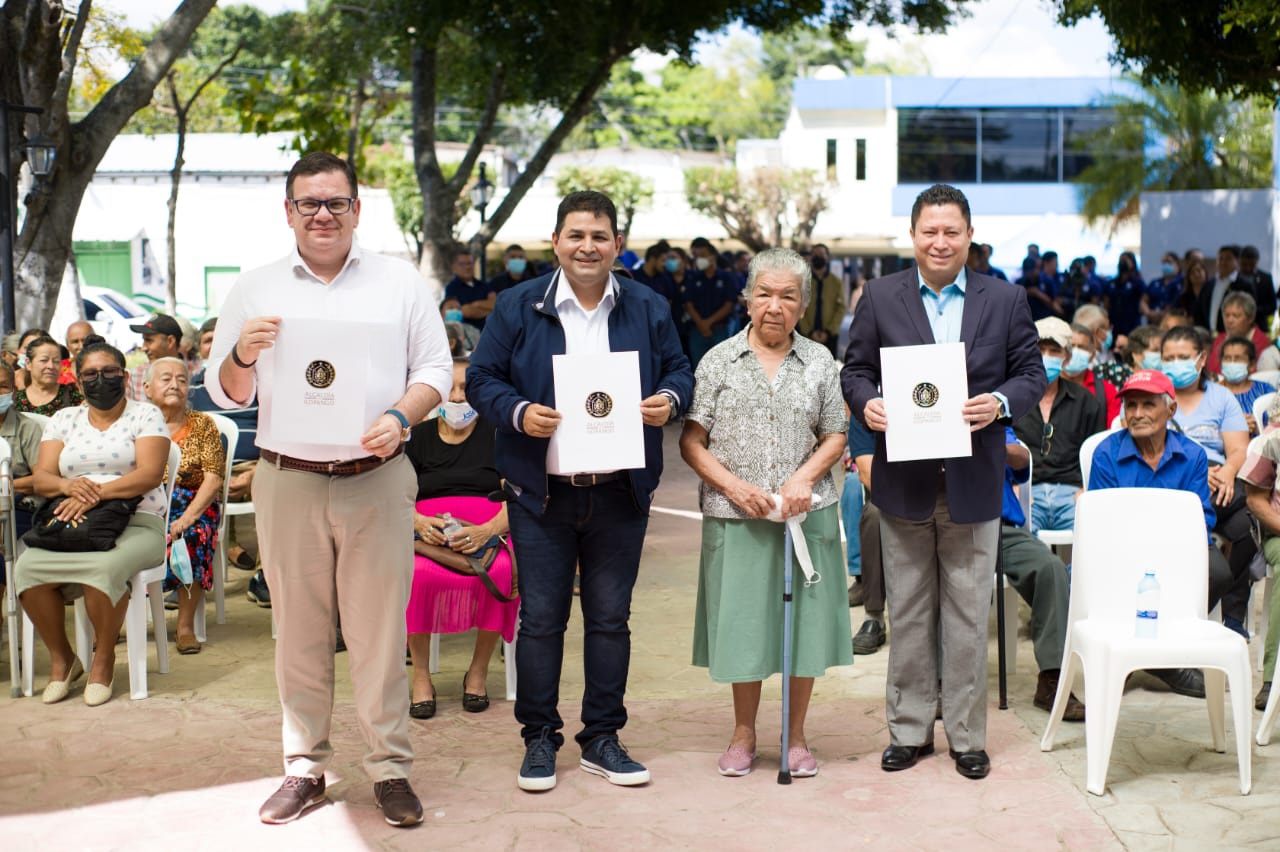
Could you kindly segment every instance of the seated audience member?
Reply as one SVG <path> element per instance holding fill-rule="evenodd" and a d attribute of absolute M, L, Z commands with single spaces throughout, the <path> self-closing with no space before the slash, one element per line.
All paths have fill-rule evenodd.
<path fill-rule="evenodd" d="M 1265 428 L 1261 436 L 1251 442 L 1245 464 L 1239 476 L 1246 484 L 1248 508 L 1259 523 L 1266 563 L 1274 569 L 1280 566 L 1280 483 L 1277 479 L 1277 465 L 1280 461 L 1280 397 L 1269 408 L 1268 413 L 1271 425 Z M 1264 642 L 1263 683 L 1255 698 L 1255 709 L 1264 710 L 1274 677 L 1278 647 L 1280 643 L 1280 594 L 1270 594 L 1267 630 Z"/>
<path fill-rule="evenodd" d="M 849 606 L 864 606 L 865 620 L 851 641 L 854 655 L 866 655 L 874 653 L 886 643 L 885 606 L 886 601 L 879 529 L 879 509 L 868 501 L 861 501 L 863 489 L 869 494 L 872 461 L 874 452 L 874 437 L 856 418 L 851 416 L 847 441 L 852 469 L 846 473 L 845 494 L 852 488 L 858 491 L 861 509 L 857 516 L 857 526 L 854 530 L 842 496 L 841 508 L 848 542 L 857 542 L 858 572 L 849 592 Z M 850 553 L 856 549 L 850 545 Z"/>
<path fill-rule="evenodd" d="M 455 360 L 452 390 L 448 402 L 441 404 L 437 417 L 413 426 L 406 452 L 419 480 L 415 518 L 415 558 L 411 593 L 406 612 L 409 648 L 413 667 L 410 715 L 417 719 L 429 719 L 436 713 L 436 695 L 429 669 L 430 636 L 434 633 L 455 633 L 478 629 L 473 655 L 463 683 L 462 706 L 467 712 L 480 712 L 488 708 L 487 679 L 489 664 L 499 637 L 512 641 L 519 600 L 499 601 L 479 577 L 462 575 L 443 566 L 430 555 L 435 548 L 446 548 L 467 557 L 484 558 L 492 548 L 498 549 L 488 574 L 504 597 L 515 597 L 513 565 L 509 549 L 498 545 L 497 537 L 507 538 L 509 530 L 505 503 L 489 501 L 488 495 L 502 489 L 495 463 L 495 428 L 479 419 L 465 397 L 466 360 Z M 463 529 L 450 540 L 444 535 L 445 512 L 460 522 Z"/>
<path fill-rule="evenodd" d="M 1246 338 L 1252 341 L 1256 353 L 1271 345 L 1271 341 L 1264 332 L 1255 326 L 1256 310 L 1256 303 L 1253 297 L 1247 293 L 1232 290 L 1224 297 L 1221 311 L 1222 319 L 1225 330 L 1215 337 L 1208 361 L 1208 370 L 1213 373 L 1221 373 L 1221 350 L 1227 340 L 1234 337 Z"/>
<path fill-rule="evenodd" d="M 1126 365 L 1132 372 L 1143 369 L 1152 370 L 1160 370 L 1161 360 L 1160 348 L 1162 340 L 1162 333 L 1158 327 L 1150 325 L 1136 327 L 1128 337 L 1128 342 L 1125 352 Z"/>
<path fill-rule="evenodd" d="M 1160 324 L 1159 329 L 1162 334 L 1172 328 L 1181 326 L 1186 327 L 1196 327 L 1191 316 L 1179 308 L 1170 308 L 1165 314 Z"/>
<path fill-rule="evenodd" d="M 529 263 L 524 249 L 519 244 L 511 244 L 503 252 L 503 269 L 499 274 L 490 279 L 489 288 L 495 294 L 500 293 L 519 284 L 537 277 L 532 267 Z"/>
<path fill-rule="evenodd" d="M 13 368 L 7 363 L 0 361 L 0 436 L 8 442 L 10 453 L 10 473 L 15 500 L 14 517 L 15 539 L 19 539 L 30 527 L 33 513 L 41 501 L 35 497 L 32 469 L 36 462 L 43 429 L 39 423 L 16 410 L 13 406 Z M 6 582 L 6 562 L 13 556 L 5 553 L 0 560 L 0 598 L 2 598 Z"/>
<path fill-rule="evenodd" d="M 1208 482 L 1217 519 L 1214 531 L 1230 542 L 1229 559 L 1235 585 L 1222 596 L 1223 624 L 1243 633 L 1248 593 L 1248 566 L 1256 551 L 1245 506 L 1244 489 L 1236 487 L 1236 476 L 1245 459 L 1248 439 L 1248 426 L 1237 402 L 1227 389 L 1208 380 L 1204 368 L 1206 346 L 1202 336 L 1194 329 L 1171 329 L 1164 337 L 1162 345 L 1163 370 L 1173 383 L 1177 403 L 1173 417 L 1180 430 L 1204 449 L 1208 458 Z"/>
<path fill-rule="evenodd" d="M 1066 567 L 1058 557 L 1025 527 L 1025 517 L 1013 486 L 1027 484 L 1029 455 L 1026 449 L 1019 445 L 1014 431 L 1006 426 L 1006 465 L 1002 511 L 1001 550 L 1005 577 L 1032 609 L 1031 630 L 1039 673 L 1033 705 L 1043 710 L 1050 711 L 1056 695 L 1065 643 L 1069 600 L 1069 578 Z M 1084 721 L 1085 706 L 1071 693 L 1063 718 L 1066 722 Z"/>
<path fill-rule="evenodd" d="M 147 359 L 131 368 L 127 392 L 131 400 L 146 402 L 144 382 L 148 362 L 164 357 L 181 357 L 181 348 L 183 337 L 182 327 L 174 317 L 166 314 L 157 313 L 142 324 L 129 325 L 130 330 L 142 335 L 142 349 Z"/>
<path fill-rule="evenodd" d="M 18 340 L 16 351 L 18 355 L 15 364 L 15 389 L 21 390 L 27 387 L 31 382 L 31 374 L 29 370 L 29 359 L 27 352 L 29 345 L 39 337 L 51 337 L 48 331 L 41 328 L 33 328 L 23 331 Z"/>
<path fill-rule="evenodd" d="M 1199 444 L 1169 426 L 1178 406 L 1173 382 L 1163 372 L 1137 371 L 1122 388 L 1126 428 L 1109 436 L 1100 443 L 1094 455 L 1088 486 L 1089 490 L 1109 488 L 1159 488 L 1188 491 L 1201 499 L 1205 521 L 1208 556 L 1208 597 L 1206 611 L 1211 610 L 1235 582 L 1232 569 L 1209 535 L 1217 521 L 1211 498 L 1208 456 Z M 1177 693 L 1201 698 L 1205 696 L 1202 672 L 1193 669 L 1149 670 Z"/>
<path fill-rule="evenodd" d="M 1127 347 L 1127 336 L 1116 338 L 1107 311 L 1101 305 L 1082 305 L 1072 316 L 1072 322 L 1086 328 L 1092 337 L 1093 358 L 1090 365 L 1104 378 L 1117 387 L 1121 386 L 1130 373 L 1129 368 L 1116 356 L 1116 349 L 1123 349 Z"/>
<path fill-rule="evenodd" d="M 162 480 L 170 443 L 169 431 L 158 408 L 125 398 L 127 376 L 124 355 L 97 336 L 88 338 L 75 367 L 87 404 L 56 412 L 45 429 L 34 471 L 34 492 L 45 498 L 64 497 L 54 515 L 64 521 L 77 521 L 102 500 L 142 498 L 111 551 L 58 552 L 30 546 L 17 561 L 14 581 L 22 602 L 51 658 L 51 678 L 42 696 L 46 705 L 66 699 L 72 684 L 85 673 L 66 636 L 65 602 L 83 594 L 94 635 L 94 652 L 83 700 L 94 707 L 111 699 L 116 647 L 128 603 L 128 580 L 140 570 L 155 566 L 164 555 L 167 508 Z"/>
<path fill-rule="evenodd" d="M 486 319 L 493 309 L 496 299 L 496 294 L 491 288 L 489 283 L 475 278 L 475 261 L 467 246 L 459 245 L 452 250 L 450 261 L 454 276 L 445 286 L 445 298 L 456 300 L 463 316 L 461 320 L 482 331 Z"/>
<path fill-rule="evenodd" d="M 1265 382 L 1252 380 L 1250 376 L 1256 369 L 1255 347 L 1252 341 L 1243 337 L 1230 337 L 1221 346 L 1221 384 L 1233 394 L 1238 402 L 1244 415 L 1250 436 L 1259 434 L 1259 426 L 1252 413 L 1253 404 L 1260 396 L 1277 391 L 1274 386 Z"/>
<path fill-rule="evenodd" d="M 1082 386 L 1062 379 L 1059 375 L 1063 368 L 1064 357 L 1068 351 L 1087 368 L 1088 357 L 1081 348 L 1071 348 L 1070 327 L 1063 320 L 1050 317 L 1036 322 L 1040 349 L 1048 381 L 1040 403 L 1014 424 L 1015 435 L 1031 450 L 1032 533 L 1042 530 L 1069 530 L 1073 527 L 1076 496 L 1083 484 L 1079 462 L 1080 447 L 1089 436 L 1106 428 L 1104 405 Z"/>
<path fill-rule="evenodd" d="M 1094 345 L 1093 338 L 1088 328 L 1074 323 L 1069 327 L 1071 334 L 1071 347 L 1066 354 L 1067 359 L 1063 366 L 1062 375 L 1065 380 L 1080 386 L 1095 397 L 1103 405 L 1106 422 L 1111 422 L 1120 412 L 1118 385 L 1105 378 L 1103 366 L 1091 366 L 1094 355 Z"/>
<path fill-rule="evenodd" d="M 19 412 L 50 416 L 63 409 L 80 405 L 85 401 L 79 387 L 74 384 L 67 385 L 58 383 L 62 369 L 62 350 L 60 344 L 47 335 L 33 337 L 25 348 L 28 379 L 26 386 L 15 392 L 14 405 Z"/>
<path fill-rule="evenodd" d="M 150 362 L 144 382 L 147 397 L 163 414 L 172 442 L 181 447 L 182 454 L 170 506 L 169 535 L 174 546 L 187 546 L 192 572 L 192 583 L 178 592 L 176 643 L 179 654 L 197 654 L 202 649 L 194 634 L 195 611 L 204 604 L 204 595 L 213 585 L 213 563 L 221 514 L 221 496 L 226 460 L 218 428 L 209 415 L 189 408 L 187 367 L 184 359 L 166 357 Z M 183 585 L 170 569 L 163 584 L 168 591 Z"/>
<path fill-rule="evenodd" d="M 79 320 L 68 326 L 65 339 L 65 350 L 67 354 L 60 377 L 60 384 L 75 384 L 74 361 L 84 344 L 84 340 L 89 336 L 95 333 L 92 326 L 87 321 Z"/>
<path fill-rule="evenodd" d="M 465 351 L 459 354 L 468 354 L 473 351 L 480 338 L 481 331 L 473 324 L 464 320 L 463 310 L 457 299 L 452 297 L 446 296 L 440 307 L 441 314 L 447 328 L 452 325 L 457 325 L 462 333 L 462 347 Z"/>

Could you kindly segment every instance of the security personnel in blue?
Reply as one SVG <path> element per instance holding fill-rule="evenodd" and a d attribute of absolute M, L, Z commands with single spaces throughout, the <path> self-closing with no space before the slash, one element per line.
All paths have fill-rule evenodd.
<path fill-rule="evenodd" d="M 682 288 L 681 296 L 688 319 L 688 353 L 694 369 L 709 350 L 729 337 L 729 321 L 738 303 L 740 290 L 732 274 L 717 269 L 717 254 L 711 241 L 699 236 L 690 245 L 696 269 L 690 271 Z"/>
<path fill-rule="evenodd" d="M 648 782 L 649 771 L 630 757 L 617 737 L 627 720 L 624 698 L 630 659 L 629 609 L 646 531 L 650 502 L 662 470 L 662 426 L 685 411 L 693 396 L 693 372 L 682 350 L 667 302 L 645 285 L 610 274 L 621 245 L 615 205 L 606 195 L 591 191 L 570 193 L 559 205 L 552 244 L 561 269 L 500 294 L 467 373 L 467 398 L 481 416 L 497 426 L 496 464 L 505 481 L 511 533 L 521 577 L 520 629 L 516 646 L 517 694 L 515 712 L 526 748 L 517 783 L 524 791 L 548 791 L 556 785 L 556 754 L 564 741 L 558 707 L 564 638 L 571 607 L 575 570 L 580 571 L 580 596 L 584 627 L 584 690 L 581 729 L 574 737 L 582 750 L 581 768 L 624 787 Z M 548 440 L 559 425 L 552 368 L 552 355 L 638 351 L 644 427 L 645 467 L 562 476 L 548 473 Z"/>

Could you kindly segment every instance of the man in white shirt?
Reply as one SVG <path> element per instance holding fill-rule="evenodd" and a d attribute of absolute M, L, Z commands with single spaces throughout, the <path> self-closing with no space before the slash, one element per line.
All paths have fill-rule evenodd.
<path fill-rule="evenodd" d="M 409 696 L 404 665 L 405 611 L 412 579 L 412 516 L 417 480 L 401 449 L 410 429 L 447 395 L 452 383 L 452 364 L 443 324 L 416 269 L 404 262 L 364 251 L 353 241 L 361 210 L 354 168 L 329 153 L 311 153 L 298 161 L 287 176 L 285 210 L 297 249 L 282 260 L 242 275 L 223 305 L 208 365 L 206 387 L 214 402 L 225 408 L 241 408 L 257 396 L 261 413 L 257 442 L 262 455 L 252 487 L 261 553 L 271 593 L 276 630 L 276 672 L 282 707 L 286 781 L 259 810 L 263 823 L 287 823 L 324 799 L 324 772 L 333 752 L 329 739 L 334 689 L 335 625 L 341 611 L 359 722 L 368 747 L 363 766 L 374 784 L 374 798 L 389 825 L 406 826 L 422 822 L 422 808 L 408 781 L 413 755 L 408 733 Z M 361 407 L 365 431 L 334 442 L 321 431 L 322 413 L 312 418 L 272 417 L 274 404 L 294 411 L 302 397 L 321 392 L 346 371 L 364 372 L 354 387 L 337 385 L 330 404 Z M 279 333 L 284 349 L 304 343 L 308 321 L 350 322 L 353 335 L 367 336 L 367 351 L 352 351 L 346 334 L 334 340 L 332 362 L 314 359 L 301 377 L 283 375 L 289 360 L 275 348 Z"/>
<path fill-rule="evenodd" d="M 516 650 L 517 684 L 516 716 L 527 748 L 517 785 L 528 792 L 554 788 L 556 753 L 564 741 L 558 704 L 564 637 L 572 601 L 575 569 L 579 569 L 584 632 L 583 728 L 575 737 L 582 750 L 581 768 L 624 787 L 648 782 L 650 772 L 629 756 L 617 737 L 627 718 L 624 699 L 630 657 L 629 608 L 646 530 L 650 500 L 662 470 L 662 426 L 687 407 L 692 397 L 693 374 L 681 347 L 667 301 L 646 285 L 610 274 L 622 242 L 614 202 L 599 192 L 577 192 L 561 201 L 552 242 L 561 270 L 501 292 L 476 349 L 467 376 L 467 400 L 497 428 L 496 464 L 505 481 L 512 541 L 520 568 L 521 624 Z M 634 350 L 638 355 L 645 466 L 573 474 L 557 467 L 558 457 L 549 457 L 549 439 L 560 427 L 562 409 L 585 402 L 557 397 L 551 368 L 554 355 L 596 355 Z M 588 396 L 587 407 L 625 404 L 599 391 Z"/>

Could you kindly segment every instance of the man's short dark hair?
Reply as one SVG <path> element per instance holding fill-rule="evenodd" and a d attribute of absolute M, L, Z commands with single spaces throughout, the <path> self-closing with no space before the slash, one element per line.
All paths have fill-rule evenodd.
<path fill-rule="evenodd" d="M 463 255 L 471 256 L 472 252 L 469 246 L 463 243 L 455 243 L 451 249 L 449 255 L 450 265 Z"/>
<path fill-rule="evenodd" d="M 1259 259 L 1260 255 L 1259 249 L 1253 245 L 1246 245 L 1241 248 L 1240 253 L 1240 258 Z"/>
<path fill-rule="evenodd" d="M 566 218 L 570 213 L 581 212 L 590 213 L 597 217 L 604 217 L 608 219 L 613 235 L 618 235 L 617 212 L 614 202 L 605 194 L 589 190 L 570 193 L 560 203 L 557 210 L 555 233 L 559 234 L 563 227 Z"/>
<path fill-rule="evenodd" d="M 211 317 L 202 324 L 199 330 L 199 334 L 202 335 L 206 333 L 216 331 L 217 317 Z"/>
<path fill-rule="evenodd" d="M 1041 258 L 1042 262 L 1058 262 L 1058 255 L 1056 251 L 1048 251 L 1041 254 Z"/>
<path fill-rule="evenodd" d="M 697 237 L 690 243 L 690 252 L 701 248 L 709 251 L 714 255 L 716 252 L 714 246 L 709 239 L 702 237 Z"/>
<path fill-rule="evenodd" d="M 1096 267 L 1097 263 L 1096 258 L 1091 255 L 1087 255 L 1082 258 L 1082 264 L 1086 266 Z"/>
<path fill-rule="evenodd" d="M 1231 255 L 1238 260 L 1241 254 L 1241 250 L 1239 246 L 1234 244 L 1228 244 L 1220 247 L 1219 250 L 1219 254 L 1226 253 L 1232 254 Z"/>
<path fill-rule="evenodd" d="M 1220 356 L 1225 355 L 1228 347 L 1235 346 L 1240 346 L 1244 347 L 1246 352 L 1248 361 L 1251 363 L 1255 361 L 1257 357 L 1256 345 L 1248 338 L 1237 336 L 1233 336 L 1225 340 L 1220 351 Z"/>
<path fill-rule="evenodd" d="M 937 206 L 954 205 L 958 206 L 965 221 L 967 227 L 972 227 L 969 203 L 963 192 L 950 185 L 942 184 L 935 184 L 919 194 L 914 202 L 911 213 L 911 229 L 914 230 L 922 209 L 926 206 Z"/>
<path fill-rule="evenodd" d="M 649 246 L 645 251 L 644 260 L 648 261 L 653 258 L 665 256 L 670 249 L 660 243 Z"/>
<path fill-rule="evenodd" d="M 309 176 L 332 172 L 340 172 L 345 175 L 351 188 L 351 197 L 358 197 L 358 184 L 355 170 L 352 164 L 328 152 L 314 152 L 305 155 L 297 161 L 289 171 L 286 181 L 286 196 L 292 198 L 295 179 L 300 176 Z"/>
<path fill-rule="evenodd" d="M 508 254 L 513 252 L 518 251 L 522 253 L 525 251 L 521 245 L 513 243 L 507 246 L 504 251 L 504 254 Z"/>

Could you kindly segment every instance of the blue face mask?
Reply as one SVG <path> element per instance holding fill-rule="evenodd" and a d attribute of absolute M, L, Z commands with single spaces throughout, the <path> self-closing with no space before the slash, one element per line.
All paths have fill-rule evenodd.
<path fill-rule="evenodd" d="M 680 261 L 675 258 L 667 258 L 664 263 L 665 270 L 669 273 L 673 274 L 679 270 L 680 266 Z"/>
<path fill-rule="evenodd" d="M 11 391 L 11 393 L 0 395 L 0 416 L 4 415 L 11 408 L 13 401 L 14 395 Z"/>
<path fill-rule="evenodd" d="M 511 258 L 507 263 L 507 271 L 513 276 L 519 276 L 523 275 L 527 267 L 527 260 L 523 258 Z"/>
<path fill-rule="evenodd" d="M 1088 369 L 1090 361 L 1090 353 L 1086 350 L 1076 348 L 1071 349 L 1071 356 L 1063 366 L 1063 370 L 1070 375 L 1076 375 L 1081 373 Z"/>
<path fill-rule="evenodd" d="M 451 309 L 445 311 L 444 316 L 445 322 L 460 323 L 464 320 L 461 309 Z"/>
<path fill-rule="evenodd" d="M 1141 363 L 1143 369 L 1150 370 L 1160 370 L 1162 365 L 1160 352 L 1148 351 L 1144 355 Z"/>
<path fill-rule="evenodd" d="M 1042 359 L 1048 382 L 1052 382 L 1059 378 L 1063 366 L 1063 360 L 1061 357 L 1046 355 L 1042 355 Z"/>
<path fill-rule="evenodd" d="M 1238 363 L 1222 363 L 1222 376 L 1230 383 L 1240 383 L 1246 380 L 1249 374 L 1248 364 Z"/>
<path fill-rule="evenodd" d="M 1172 276 L 1175 274 L 1176 270 L 1175 266 L 1170 263 L 1163 263 L 1161 266 L 1161 270 L 1162 276 L 1167 278 Z"/>
<path fill-rule="evenodd" d="M 1103 342 L 1102 347 L 1105 351 L 1111 349 L 1114 341 L 1113 331 L 1109 328 Z"/>
<path fill-rule="evenodd" d="M 1200 376 L 1200 372 L 1196 365 L 1195 360 L 1185 360 L 1169 361 L 1162 361 L 1161 369 L 1169 378 L 1176 389 L 1186 388 L 1196 383 Z"/>

